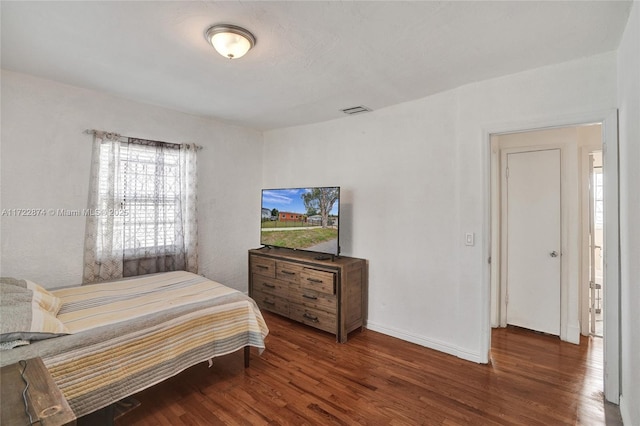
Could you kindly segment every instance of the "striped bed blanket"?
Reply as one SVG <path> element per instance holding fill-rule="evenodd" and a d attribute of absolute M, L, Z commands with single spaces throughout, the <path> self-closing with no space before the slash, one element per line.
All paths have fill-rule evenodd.
<path fill-rule="evenodd" d="M 268 329 L 255 302 L 240 292 L 195 274 L 177 271 L 104 283 L 51 290 L 54 295 L 62 299 L 63 304 L 58 317 L 72 334 L 40 341 L 3 352 L 0 365 L 8 365 L 27 358 L 40 356 L 77 417 L 81 417 L 169 378 L 197 363 L 230 353 L 247 346 L 253 346 L 263 350 Z"/>

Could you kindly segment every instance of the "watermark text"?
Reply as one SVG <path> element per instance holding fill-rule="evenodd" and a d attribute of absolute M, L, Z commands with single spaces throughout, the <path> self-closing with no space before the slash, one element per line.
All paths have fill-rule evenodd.
<path fill-rule="evenodd" d="M 128 216 L 128 211 L 125 209 L 75 209 L 50 208 L 13 208 L 9 209 L 2 209 L 1 214 L 2 217 L 36 217 L 40 216 L 59 217 L 81 217 L 94 216 L 98 217 L 103 216 Z"/>

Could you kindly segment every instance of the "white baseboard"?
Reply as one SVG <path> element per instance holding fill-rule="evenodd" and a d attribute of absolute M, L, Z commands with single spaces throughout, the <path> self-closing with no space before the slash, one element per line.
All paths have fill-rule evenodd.
<path fill-rule="evenodd" d="M 481 358 L 479 354 L 462 349 L 451 344 L 411 333 L 391 327 L 386 326 L 371 321 L 367 321 L 366 328 L 370 330 L 394 337 L 432 349 L 452 355 L 472 362 L 481 363 Z"/>

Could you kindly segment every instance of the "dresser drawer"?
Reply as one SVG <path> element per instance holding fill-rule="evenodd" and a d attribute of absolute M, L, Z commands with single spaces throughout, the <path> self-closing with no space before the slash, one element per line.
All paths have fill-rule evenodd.
<path fill-rule="evenodd" d="M 270 278 L 259 274 L 253 274 L 253 282 L 252 295 L 257 291 L 273 295 L 274 296 L 286 298 L 289 296 L 289 292 L 288 283 L 280 281 L 274 278 Z"/>
<path fill-rule="evenodd" d="M 276 278 L 287 281 L 297 283 L 300 281 L 300 276 L 303 269 L 302 266 L 287 262 L 276 262 Z"/>
<path fill-rule="evenodd" d="M 289 303 L 287 299 L 275 296 L 271 294 L 263 292 L 259 290 L 254 290 L 252 297 L 260 309 L 263 309 L 280 314 L 281 315 L 289 316 Z"/>
<path fill-rule="evenodd" d="M 336 296 L 308 289 L 298 289 L 298 291 L 291 299 L 291 301 L 308 308 L 321 310 L 330 314 L 335 315 L 337 311 L 336 306 Z"/>
<path fill-rule="evenodd" d="M 290 304 L 290 318 L 303 323 L 328 332 L 335 334 L 337 329 L 336 326 L 337 324 L 336 315 L 319 310 L 309 308 L 295 304 Z"/>
<path fill-rule="evenodd" d="M 307 289 L 329 294 L 335 294 L 335 273 L 317 270 L 308 268 L 304 268 L 300 275 L 300 284 L 303 289 Z"/>
<path fill-rule="evenodd" d="M 276 264 L 275 260 L 271 259 L 264 258 L 259 256 L 251 256 L 250 262 L 251 266 L 251 273 L 254 274 L 261 274 L 259 275 L 275 278 L 276 274 Z"/>

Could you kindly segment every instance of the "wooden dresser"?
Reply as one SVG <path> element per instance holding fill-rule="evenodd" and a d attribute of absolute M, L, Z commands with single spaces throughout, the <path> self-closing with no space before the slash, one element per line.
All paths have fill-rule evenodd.
<path fill-rule="evenodd" d="M 349 332 L 364 326 L 366 317 L 367 275 L 367 260 L 342 256 L 327 260 L 318 260 L 314 258 L 318 254 L 279 248 L 262 248 L 249 250 L 249 294 L 256 302 L 261 309 L 279 314 L 294 320 L 333 334 L 338 342 L 345 343 Z"/>

